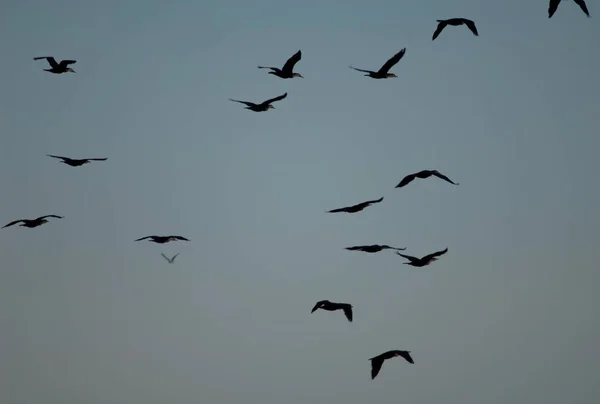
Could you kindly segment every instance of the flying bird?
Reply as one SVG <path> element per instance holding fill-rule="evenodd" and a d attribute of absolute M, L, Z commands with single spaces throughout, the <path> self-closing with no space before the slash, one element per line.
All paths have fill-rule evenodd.
<path fill-rule="evenodd" d="M 442 174 L 436 170 L 422 170 L 422 171 L 405 176 L 401 181 L 395 188 L 400 188 L 405 186 L 411 182 L 416 178 L 425 179 L 431 177 L 432 175 L 444 180 L 454 185 L 459 185 L 459 183 L 455 183 L 446 176 Z"/>
<path fill-rule="evenodd" d="M 360 69 L 350 66 L 349 67 L 354 70 L 366 73 L 368 73 L 364 75 L 376 79 L 397 78 L 397 76 L 392 73 L 388 73 L 389 70 L 402 59 L 406 52 L 406 48 L 404 48 L 397 53 L 391 58 L 377 71 L 366 70 Z"/>
<path fill-rule="evenodd" d="M 450 18 L 452 19 L 441 20 L 437 20 L 438 25 L 433 35 L 432 40 L 435 40 L 447 25 L 455 26 L 466 25 L 475 36 L 478 36 L 478 32 L 476 27 L 474 21 L 464 18 Z"/>
<path fill-rule="evenodd" d="M 57 63 L 53 56 L 46 56 L 44 57 L 35 57 L 32 59 L 37 60 L 46 59 L 52 69 L 42 69 L 52 73 L 59 74 L 69 72 L 75 73 L 75 70 L 67 66 L 76 63 L 76 60 L 63 60 L 59 63 Z"/>
<path fill-rule="evenodd" d="M 549 5 L 548 14 L 549 14 L 548 18 L 551 18 L 557 10 L 558 7 L 561 2 L 561 0 L 551 0 L 549 1 Z M 584 0 L 573 0 L 581 9 L 586 15 L 588 17 L 590 17 L 590 14 Z"/>
<path fill-rule="evenodd" d="M 329 311 L 343 310 L 344 313 L 349 322 L 352 322 L 353 316 L 352 305 L 347 303 L 335 303 L 328 300 L 323 300 L 316 303 L 314 307 L 312 308 L 311 313 L 313 313 L 317 310 L 320 309 L 324 310 Z"/>
<path fill-rule="evenodd" d="M 402 254 L 398 252 L 395 252 L 399 255 L 409 260 L 411 262 L 405 262 L 403 263 L 417 267 L 422 267 L 430 264 L 434 261 L 439 260 L 435 257 L 438 257 L 444 254 L 448 251 L 448 248 L 428 255 L 421 258 L 411 256 Z"/>
<path fill-rule="evenodd" d="M 352 206 L 346 207 L 330 210 L 326 213 L 339 213 L 337 212 L 355 213 L 361 211 L 372 204 L 379 203 L 385 198 L 381 197 L 380 199 L 376 200 L 372 200 L 360 203 Z"/>
<path fill-rule="evenodd" d="M 373 380 L 376 377 L 380 371 L 384 361 L 395 357 L 400 356 L 413 365 L 415 363 L 410 355 L 411 351 L 391 350 L 369 359 L 371 362 L 371 376 Z"/>
<path fill-rule="evenodd" d="M 61 162 L 66 164 L 70 166 L 81 166 L 85 164 L 91 163 L 91 161 L 104 161 L 108 159 L 106 158 L 95 158 L 77 159 L 73 159 L 71 158 L 47 154 L 47 156 L 58 159 L 61 159 Z"/>
<path fill-rule="evenodd" d="M 152 242 L 160 244 L 168 243 L 168 242 L 177 240 L 190 241 L 190 240 L 184 237 L 180 236 L 159 236 L 154 235 L 150 236 L 146 236 L 135 240 L 133 241 L 139 241 L 147 239 Z"/>
<path fill-rule="evenodd" d="M 406 248 L 399 248 L 393 247 L 386 245 L 381 245 L 375 244 L 373 245 L 367 245 L 348 247 L 344 248 L 347 250 L 354 251 L 361 251 L 369 253 L 376 253 L 383 250 L 390 249 L 402 251 L 402 250 L 406 250 Z"/>
<path fill-rule="evenodd" d="M 281 69 L 274 67 L 262 66 L 258 66 L 259 69 L 272 69 L 268 74 L 272 74 L 281 78 L 286 79 L 297 77 L 303 78 L 302 74 L 293 72 L 293 69 L 296 63 L 301 60 L 302 54 L 300 49 L 299 51 L 289 58 Z"/>
<path fill-rule="evenodd" d="M 247 105 L 245 108 L 251 110 L 255 112 L 262 112 L 266 111 L 270 109 L 276 109 L 271 103 L 277 101 L 279 101 L 287 97 L 287 92 L 282 95 L 265 101 L 259 104 L 251 102 L 244 101 L 232 99 L 228 99 L 231 101 L 241 103 Z"/>
<path fill-rule="evenodd" d="M 169 259 L 165 254 L 161 253 L 162 257 L 166 260 L 171 264 L 173 264 L 175 259 L 179 254 L 180 253 L 175 254 L 172 258 Z"/>
<path fill-rule="evenodd" d="M 37 227 L 49 221 L 45 218 L 51 217 L 60 219 L 64 218 L 63 216 L 51 215 L 44 215 L 46 216 L 42 216 L 35 219 L 22 219 L 11 222 L 2 227 L 3 228 L 9 227 L 21 222 L 23 222 L 19 225 L 23 227 L 32 228 Z"/>

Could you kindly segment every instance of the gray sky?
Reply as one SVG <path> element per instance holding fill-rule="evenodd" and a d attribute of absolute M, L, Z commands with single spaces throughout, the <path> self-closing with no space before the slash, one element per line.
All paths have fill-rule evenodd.
<path fill-rule="evenodd" d="M 308 1 L 280 3 L 273 1 L 112 1 L 106 2 L 5 0 L 0 8 L 1 82 L 0 104 L 2 223 L 52 213 L 66 216 L 35 229 L 15 227 L 0 230 L 0 402 L 9 404 L 318 403 L 505 404 L 597 403 L 600 391 L 599 269 L 592 254 L 600 243 L 598 172 L 600 67 L 598 5 L 589 0 L 590 19 L 571 1 L 564 1 L 551 21 L 547 17 L 548 1 Z M 449 246 L 449 253 L 427 268 L 412 268 L 389 250 L 374 255 L 343 250 L 347 246 L 374 243 L 397 244 L 418 257 Z M 306 79 L 280 80 L 255 66 L 280 65 L 300 48 L 304 57 L 296 66 Z M 392 70 L 400 78 L 374 81 L 347 67 L 376 69 L 404 46 L 408 53 Z M 412 350 L 414 366 L 398 358 L 385 363 L 377 379 L 370 381 L 369 358 L 390 349 Z M 435 167 L 460 184 L 457 188 L 435 178 L 393 189 L 405 174 Z M 356 321 L 348 323 L 341 312 L 308 314 L 317 299 L 353 303 Z M 430 41 L 438 19 L 462 16 L 475 20 L 481 36 L 475 38 L 466 27 L 448 27 L 435 42 Z M 53 75 L 42 71 L 47 65 L 33 56 L 77 59 L 76 74 Z M 261 101 L 286 92 L 290 95 L 267 113 L 252 113 L 227 98 Z M 72 168 L 44 156 L 48 153 L 76 157 L 108 157 L 108 161 Z M 384 202 L 353 215 L 323 212 L 383 196 Z M 132 240 L 150 234 L 180 234 L 193 240 L 160 245 Z M 182 253 L 171 266 L 159 255 Z"/>

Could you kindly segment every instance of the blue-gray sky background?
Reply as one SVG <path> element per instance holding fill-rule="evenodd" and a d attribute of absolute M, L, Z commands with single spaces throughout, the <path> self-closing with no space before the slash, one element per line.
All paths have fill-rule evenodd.
<path fill-rule="evenodd" d="M 598 186 L 600 31 L 600 5 L 588 0 L 589 20 L 572 1 L 563 1 L 553 19 L 547 19 L 547 1 L 482 2 L 478 0 L 380 1 L 110 1 L 106 2 L 6 0 L 0 7 L 1 87 L 0 103 L 2 223 L 52 213 L 66 216 L 35 229 L 16 227 L 0 230 L 0 402 L 10 404 L 290 403 L 447 403 L 596 403 L 600 393 L 600 328 L 597 261 L 600 194 Z M 390 251 L 371 255 L 343 250 L 344 246 L 383 243 L 407 247 L 407 253 L 420 256 L 449 246 L 449 253 L 427 268 L 412 268 Z M 279 66 L 300 48 L 304 57 L 295 67 L 306 79 L 280 80 L 255 67 L 260 64 Z M 371 382 L 368 358 L 391 349 L 411 349 L 416 364 L 390 360 Z M 400 78 L 376 81 L 347 67 L 376 69 L 404 46 L 408 53 L 392 70 Z M 435 178 L 417 181 L 400 190 L 393 187 L 408 173 L 435 167 L 460 184 L 457 188 Z M 466 27 L 449 27 L 432 43 L 436 20 L 459 16 L 474 19 L 481 35 L 475 38 Z M 308 312 L 321 298 L 355 305 L 355 323 L 349 324 L 340 312 Z M 48 66 L 33 56 L 77 59 L 76 74 L 52 75 L 41 70 Z M 227 98 L 261 101 L 286 92 L 290 95 L 267 113 L 252 113 Z M 44 156 L 48 153 L 76 157 L 108 157 L 108 161 L 72 168 Z M 384 202 L 354 215 L 323 213 L 327 210 L 385 196 Z M 192 240 L 162 246 L 133 240 L 151 234 L 180 234 Z M 160 257 L 181 252 L 173 266 Z"/>

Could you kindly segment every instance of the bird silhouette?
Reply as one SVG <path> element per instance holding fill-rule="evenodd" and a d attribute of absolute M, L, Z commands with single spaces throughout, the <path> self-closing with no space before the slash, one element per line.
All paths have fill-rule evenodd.
<path fill-rule="evenodd" d="M 349 247 L 344 248 L 347 250 L 354 251 L 360 251 L 370 253 L 376 253 L 383 250 L 390 249 L 402 251 L 402 250 L 406 250 L 406 248 L 398 248 L 386 245 L 381 245 L 375 244 L 373 245 L 365 245 Z"/>
<path fill-rule="evenodd" d="M 442 174 L 436 170 L 423 170 L 416 173 L 410 174 L 404 177 L 401 181 L 395 188 L 400 188 L 405 186 L 411 182 L 416 178 L 425 179 L 430 177 L 435 176 L 448 182 L 454 185 L 459 185 L 459 183 L 455 183 L 446 176 Z"/>
<path fill-rule="evenodd" d="M 165 254 L 161 253 L 162 257 L 166 260 L 171 264 L 173 264 L 175 259 L 179 254 L 180 253 L 175 254 L 172 258 L 168 258 Z"/>
<path fill-rule="evenodd" d="M 552 18 L 552 17 L 555 13 L 557 11 L 558 7 L 561 2 L 561 0 L 550 0 L 549 3 L 548 14 L 548 18 Z M 581 9 L 586 15 L 588 17 L 590 17 L 590 14 L 586 4 L 584 0 L 573 0 Z"/>
<path fill-rule="evenodd" d="M 417 267 L 422 267 L 430 264 L 438 259 L 438 257 L 444 254 L 448 251 L 448 248 L 428 255 L 421 258 L 414 257 L 397 252 L 396 253 L 401 256 L 409 260 L 411 262 L 405 262 L 404 264 L 411 265 Z"/>
<path fill-rule="evenodd" d="M 61 159 L 61 162 L 66 164 L 70 166 L 81 166 L 85 164 L 91 163 L 91 161 L 105 161 L 108 159 L 106 158 L 94 158 L 78 159 L 74 159 L 55 155 L 51 155 L 47 154 L 47 156 L 58 159 Z"/>
<path fill-rule="evenodd" d="M 311 311 L 311 314 L 315 312 L 316 310 L 320 309 L 324 310 L 329 311 L 343 310 L 344 313 L 349 322 L 353 322 L 353 316 L 352 305 L 347 303 L 335 303 L 328 300 L 324 300 L 317 302 Z"/>
<path fill-rule="evenodd" d="M 372 380 L 378 375 L 385 360 L 387 360 L 399 356 L 403 357 L 408 363 L 415 364 L 410 354 L 411 351 L 391 350 L 369 359 L 371 362 L 371 376 Z"/>
<path fill-rule="evenodd" d="M 190 241 L 190 240 L 184 237 L 171 235 L 172 236 L 159 236 L 153 235 L 151 236 L 147 236 L 134 240 L 135 241 L 139 241 L 147 239 L 152 242 L 160 244 L 163 244 L 168 242 L 177 240 Z"/>
<path fill-rule="evenodd" d="M 392 73 L 388 73 L 389 70 L 402 59 L 406 52 L 406 48 L 403 48 L 386 62 L 378 71 L 375 71 L 360 69 L 350 66 L 349 67 L 354 70 L 366 73 L 368 73 L 364 75 L 376 79 L 380 79 L 395 78 L 398 76 Z"/>
<path fill-rule="evenodd" d="M 241 103 L 247 105 L 245 108 L 255 112 L 262 112 L 267 111 L 270 109 L 276 109 L 271 103 L 281 100 L 287 97 L 287 92 L 282 95 L 270 99 L 258 104 L 251 102 L 244 101 L 232 99 L 230 101 Z"/>
<path fill-rule="evenodd" d="M 375 204 L 380 202 L 385 198 L 381 197 L 380 199 L 376 200 L 372 200 L 364 202 L 351 206 L 330 210 L 326 213 L 339 213 L 337 212 L 355 213 L 361 211 L 372 204 Z"/>
<path fill-rule="evenodd" d="M 20 222 L 22 222 L 23 223 L 19 225 L 22 227 L 32 228 L 37 227 L 49 221 L 45 218 L 51 217 L 61 219 L 65 217 L 63 216 L 51 215 L 46 215 L 33 219 L 22 219 L 13 221 L 9 223 L 2 227 L 3 228 L 9 227 L 14 225 Z"/>
<path fill-rule="evenodd" d="M 296 63 L 301 60 L 302 54 L 300 49 L 295 54 L 288 59 L 282 68 L 263 66 L 258 66 L 259 69 L 269 69 L 273 70 L 267 73 L 272 74 L 283 79 L 287 79 L 296 77 L 303 78 L 301 74 L 292 72 Z"/>
<path fill-rule="evenodd" d="M 32 59 L 37 60 L 46 59 L 51 67 L 50 69 L 42 69 L 52 73 L 59 74 L 69 72 L 75 73 L 75 70 L 67 66 L 76 63 L 76 60 L 63 60 L 59 63 L 57 63 L 53 56 L 45 56 L 43 57 L 35 57 Z"/>
<path fill-rule="evenodd" d="M 438 25 L 432 37 L 432 41 L 436 39 L 444 29 L 447 25 L 454 26 L 466 25 L 475 36 L 479 35 L 476 27 L 474 21 L 464 18 L 450 18 L 452 19 L 441 20 L 437 20 Z"/>

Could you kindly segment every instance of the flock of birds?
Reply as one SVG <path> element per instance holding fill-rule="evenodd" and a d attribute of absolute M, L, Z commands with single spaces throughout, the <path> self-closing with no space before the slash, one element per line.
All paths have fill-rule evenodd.
<path fill-rule="evenodd" d="M 385 250 L 395 250 L 396 254 L 408 260 L 405 264 L 417 267 L 424 267 L 437 260 L 442 255 L 448 252 L 448 248 L 426 255 L 421 258 L 399 253 L 407 249 L 375 244 L 347 247 L 346 250 L 370 253 L 376 253 Z M 301 74 L 293 71 L 295 66 L 303 57 L 300 49 L 286 61 L 282 68 L 267 66 L 258 66 L 259 69 L 271 69 L 268 73 L 283 79 L 298 78 L 304 78 Z M 406 52 L 405 47 L 393 56 L 377 71 L 361 69 L 350 66 L 350 68 L 363 73 L 370 78 L 377 79 L 394 78 L 398 76 L 388 71 L 403 58 Z M 415 364 L 409 350 L 390 350 L 369 359 L 371 363 L 371 379 L 375 378 L 379 373 L 385 360 L 400 356 L 410 363 Z M 457 26 L 464 25 L 476 36 L 480 35 L 473 20 L 462 18 L 452 18 L 443 20 L 437 20 L 438 24 L 432 36 L 432 41 L 436 39 L 447 26 Z M 353 321 L 353 306 L 348 303 L 340 303 L 323 300 L 316 303 L 310 312 L 313 313 L 318 310 L 333 311 L 342 310 L 349 323 Z M 395 188 L 403 188 L 416 179 L 425 179 L 434 176 L 454 185 L 459 185 L 443 174 L 436 170 L 423 170 L 405 176 Z M 63 60 L 58 64 L 53 56 L 34 57 L 34 60 L 46 60 L 51 67 L 45 71 L 56 74 L 69 73 L 75 73 L 74 69 L 68 66 L 76 63 L 76 60 Z M 287 92 L 279 96 L 267 100 L 260 103 L 231 99 L 231 101 L 244 104 L 246 109 L 256 112 L 264 112 L 275 108 L 272 103 L 287 98 Z M 6 228 L 20 223 L 21 227 L 34 228 L 48 222 L 47 218 L 63 219 L 65 217 L 52 214 L 30 219 L 24 219 L 14 220 L 1 228 Z M 327 213 L 357 213 L 372 205 L 382 202 L 384 198 L 381 198 L 327 211 Z M 81 166 L 96 161 L 104 161 L 108 158 L 89 158 L 77 159 L 55 155 L 46 155 L 60 160 L 64 164 L 74 167 Z M 159 244 L 163 244 L 173 241 L 191 241 L 184 237 L 176 235 L 162 236 L 152 235 L 139 238 L 133 241 L 147 240 Z M 561 0 L 549 0 L 548 18 L 551 18 L 557 10 Z M 590 15 L 584 0 L 573 0 L 589 18 Z M 162 256 L 169 264 L 173 264 L 179 252 L 170 258 L 161 252 Z"/>

